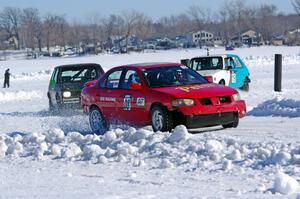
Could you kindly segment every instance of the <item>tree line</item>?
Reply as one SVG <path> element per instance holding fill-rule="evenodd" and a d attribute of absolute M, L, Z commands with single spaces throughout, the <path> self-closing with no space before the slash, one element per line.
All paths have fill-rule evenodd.
<path fill-rule="evenodd" d="M 143 43 L 146 39 L 165 36 L 171 38 L 193 31 L 203 30 L 212 32 L 217 37 L 225 42 L 245 30 L 251 29 L 260 32 L 265 41 L 271 41 L 272 37 L 284 34 L 288 30 L 300 28 L 300 0 L 290 0 L 296 14 L 283 14 L 279 12 L 276 5 L 270 4 L 248 7 L 245 0 L 232 0 L 230 1 L 225 1 L 220 6 L 219 11 L 212 12 L 211 10 L 200 6 L 193 6 L 189 8 L 184 12 L 177 15 L 166 16 L 159 19 L 155 20 L 143 13 L 135 10 L 125 11 L 119 14 L 114 14 L 104 17 L 100 17 L 100 14 L 92 14 L 86 18 L 84 22 L 72 22 L 68 21 L 65 15 L 59 15 L 50 13 L 43 15 L 35 8 L 28 8 L 22 9 L 14 7 L 6 7 L 0 10 L 0 49 L 6 49 L 11 48 L 10 42 L 16 50 L 28 48 L 34 51 L 40 51 L 45 47 L 49 51 L 51 47 L 58 46 L 63 48 L 68 45 L 76 48 L 86 44 L 94 44 L 94 46 L 100 46 L 102 49 L 111 48 L 113 38 L 123 36 L 127 45 L 130 36 L 134 35 L 139 38 Z"/>

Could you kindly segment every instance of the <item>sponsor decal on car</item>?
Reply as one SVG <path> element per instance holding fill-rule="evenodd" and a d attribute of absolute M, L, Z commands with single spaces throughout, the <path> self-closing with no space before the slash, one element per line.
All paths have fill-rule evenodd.
<path fill-rule="evenodd" d="M 110 97 L 100 97 L 100 101 L 112 102 L 116 102 L 116 98 Z"/>
<path fill-rule="evenodd" d="M 174 89 L 179 90 L 181 90 L 186 92 L 190 92 L 190 90 L 195 90 L 203 88 L 213 87 L 209 84 L 204 84 L 202 85 L 188 86 L 181 86 Z"/>
<path fill-rule="evenodd" d="M 145 98 L 137 98 L 137 102 L 136 100 L 137 106 L 145 106 Z"/>

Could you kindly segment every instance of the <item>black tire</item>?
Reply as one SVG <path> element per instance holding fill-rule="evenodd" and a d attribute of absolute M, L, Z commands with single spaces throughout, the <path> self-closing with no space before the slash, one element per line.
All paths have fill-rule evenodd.
<path fill-rule="evenodd" d="M 101 135 L 105 134 L 108 129 L 108 126 L 106 121 L 103 115 L 100 110 L 96 107 L 92 107 L 89 112 L 89 121 L 91 129 L 93 132 L 99 135 Z"/>
<path fill-rule="evenodd" d="M 171 131 L 173 127 L 173 120 L 172 115 L 166 108 L 161 106 L 155 105 L 151 110 L 151 121 L 152 127 L 155 132 L 160 131 L 164 132 L 167 131 Z"/>
<path fill-rule="evenodd" d="M 49 111 L 52 112 L 54 111 L 54 107 L 52 102 L 51 99 L 47 99 L 49 100 Z"/>
<path fill-rule="evenodd" d="M 249 80 L 247 78 L 244 80 L 244 84 L 242 88 L 241 89 L 248 92 L 249 90 Z"/>
<path fill-rule="evenodd" d="M 220 80 L 218 84 L 223 85 L 225 85 L 225 81 L 223 80 L 224 79 Z"/>
<path fill-rule="evenodd" d="M 224 129 L 225 128 L 237 128 L 239 123 L 239 118 L 238 114 L 236 114 L 233 122 L 228 124 L 224 124 L 222 125 Z"/>

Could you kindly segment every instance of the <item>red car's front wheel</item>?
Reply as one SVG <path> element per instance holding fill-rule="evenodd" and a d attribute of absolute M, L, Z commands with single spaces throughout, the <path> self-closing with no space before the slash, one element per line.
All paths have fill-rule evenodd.
<path fill-rule="evenodd" d="M 151 110 L 151 119 L 152 127 L 155 132 L 160 131 L 171 131 L 173 126 L 173 120 L 172 115 L 166 108 L 159 106 L 154 106 Z"/>

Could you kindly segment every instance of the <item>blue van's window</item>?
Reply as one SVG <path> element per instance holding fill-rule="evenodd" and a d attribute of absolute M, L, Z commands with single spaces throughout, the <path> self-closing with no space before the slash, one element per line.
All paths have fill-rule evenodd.
<path fill-rule="evenodd" d="M 241 68 L 242 66 L 242 65 L 239 59 L 235 57 L 233 57 L 233 58 L 235 65 L 236 68 Z"/>

